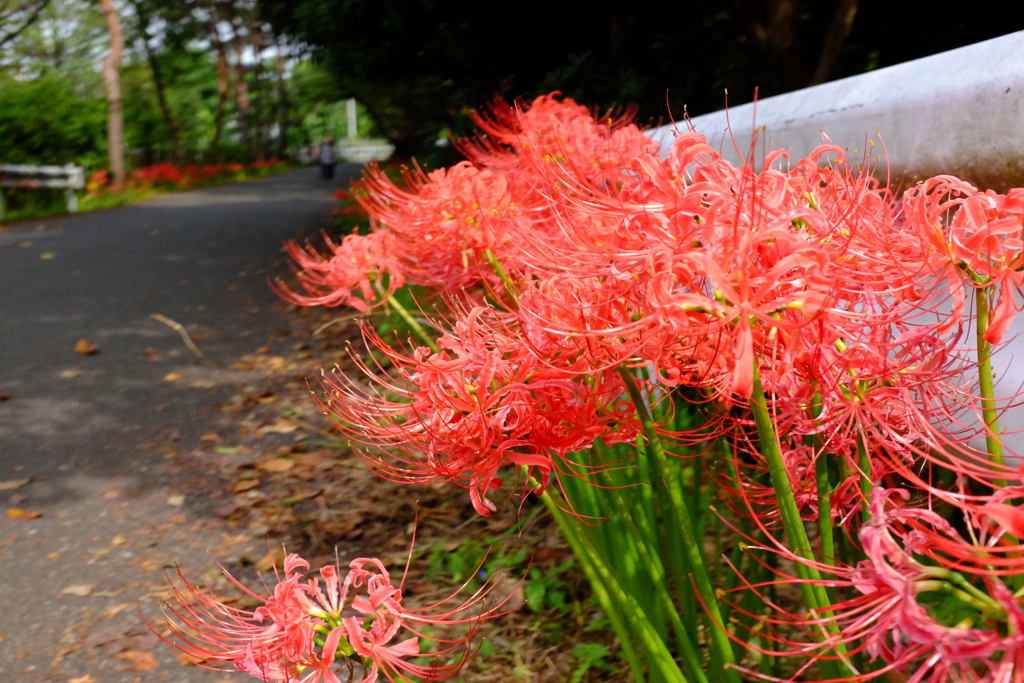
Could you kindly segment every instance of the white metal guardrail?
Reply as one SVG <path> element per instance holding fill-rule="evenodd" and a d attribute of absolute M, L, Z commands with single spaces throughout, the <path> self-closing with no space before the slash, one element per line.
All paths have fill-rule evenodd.
<path fill-rule="evenodd" d="M 385 140 L 369 139 L 343 139 L 336 144 L 341 158 L 353 162 L 366 163 L 370 161 L 388 159 L 396 148 Z"/>
<path fill-rule="evenodd" d="M 789 149 L 792 158 L 800 158 L 822 142 L 823 133 L 836 145 L 849 149 L 851 162 L 864 152 L 867 139 L 876 142 L 871 156 L 886 153 L 893 182 L 907 185 L 937 174 L 953 174 L 983 189 L 1003 190 L 1024 186 L 1024 32 L 1019 32 L 921 59 L 759 101 L 734 108 L 692 118 L 692 125 L 733 164 L 750 154 L 754 130 L 758 135 L 753 157 L 756 164 L 768 149 Z M 1014 362 L 1024 351 L 1024 313 L 1018 314 L 1008 336 L 1011 341 L 992 358 L 998 394 L 1008 398 L 1024 390 L 1024 363 Z M 1024 454 L 1024 407 L 1018 399 L 999 420 L 1010 433 L 1004 440 L 1017 454 Z M 672 125 L 648 131 L 666 153 L 675 133 Z M 876 131 L 886 145 L 883 153 Z M 885 157 L 879 171 L 886 171 Z M 1018 308 L 1024 307 L 1018 294 Z"/>
<path fill-rule="evenodd" d="M 83 168 L 69 164 L 64 166 L 0 165 L 0 187 L 55 188 L 64 188 L 68 213 L 75 213 L 78 209 L 78 201 L 76 191 L 85 187 L 84 172 Z M 0 191 L 0 220 L 4 214 L 3 195 Z"/>
<path fill-rule="evenodd" d="M 756 104 L 756 126 L 760 129 L 757 150 L 789 148 L 794 155 L 804 155 L 821 142 L 823 132 L 837 145 L 862 152 L 869 138 L 877 143 L 876 130 L 882 135 L 894 176 L 909 182 L 941 173 L 956 175 L 982 188 L 1002 189 L 1024 185 L 1024 32 L 1017 32 L 973 45 L 763 100 Z M 754 104 L 746 104 L 691 119 L 698 132 L 705 134 L 709 143 L 735 162 L 739 158 L 727 133 L 728 123 L 741 154 L 748 154 L 755 120 Z M 664 153 L 672 139 L 672 126 L 663 126 L 647 133 L 660 142 Z"/>

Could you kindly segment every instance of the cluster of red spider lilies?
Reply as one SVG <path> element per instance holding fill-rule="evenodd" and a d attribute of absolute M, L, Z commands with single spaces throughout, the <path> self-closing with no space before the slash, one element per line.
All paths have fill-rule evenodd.
<path fill-rule="evenodd" d="M 276 159 L 252 162 L 246 165 L 238 163 L 177 166 L 169 162 L 162 162 L 136 169 L 129 174 L 128 185 L 145 188 L 158 187 L 177 189 L 194 187 L 218 179 L 240 179 L 249 174 L 259 175 L 263 170 L 275 167 L 286 167 L 287 162 Z M 91 174 L 86 184 L 87 191 L 91 194 L 96 194 L 108 188 L 110 181 L 110 173 L 105 170 L 99 170 Z"/>
<path fill-rule="evenodd" d="M 570 539 L 623 646 L 620 654 L 638 681 L 739 681 L 741 673 L 773 680 L 1024 681 L 1024 511 L 1019 458 L 1005 447 L 998 417 L 1015 399 L 997 396 L 990 359 L 1006 342 L 1024 272 L 1024 190 L 985 193 L 952 176 L 936 176 L 898 195 L 867 172 L 881 149 L 854 160 L 830 143 L 797 160 L 780 151 L 736 166 L 692 130 L 680 130 L 666 156 L 624 115 L 602 117 L 553 94 L 514 108 L 501 101 L 475 116 L 481 135 L 459 145 L 468 160 L 448 169 L 407 171 L 403 188 L 372 167 L 352 193 L 370 217 L 370 233 L 327 242 L 329 253 L 291 243 L 300 289 L 277 283 L 281 295 L 299 304 L 395 309 L 419 340 L 393 346 L 367 327 L 364 334 L 376 360 L 362 363 L 363 376 L 323 375 L 320 404 L 381 477 L 411 483 L 452 482 L 466 489 L 478 513 L 490 515 L 505 480 L 544 499 Z M 421 294 L 419 312 L 400 305 L 394 293 L 409 285 Z M 315 646 L 333 661 L 347 650 L 329 639 Z M 308 680 L 339 680 L 315 667 Z M 417 671 L 429 680 L 453 671 Z"/>

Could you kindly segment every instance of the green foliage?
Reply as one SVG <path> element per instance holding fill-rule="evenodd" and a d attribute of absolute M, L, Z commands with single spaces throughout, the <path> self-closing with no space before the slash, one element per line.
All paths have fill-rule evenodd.
<path fill-rule="evenodd" d="M 613 673 L 615 669 L 605 661 L 611 654 L 607 647 L 598 643 L 587 643 L 576 647 L 573 651 L 573 655 L 577 662 L 577 666 L 569 679 L 569 683 L 579 683 L 591 668 L 596 668 Z"/>
<path fill-rule="evenodd" d="M 524 591 L 527 601 L 527 607 L 532 611 L 539 614 L 554 611 L 562 614 L 568 610 L 567 598 L 569 591 L 569 584 L 562 578 L 562 574 L 575 565 L 575 560 L 569 560 L 545 572 L 535 567 L 531 568 L 527 581 L 524 586 Z"/>
<path fill-rule="evenodd" d="M 94 95 L 103 91 L 97 74 L 79 81 L 53 71 L 33 80 L 20 81 L 0 76 L 0 140 L 5 141 L 0 151 L 0 163 L 61 164 L 71 162 L 92 166 L 104 159 L 106 152 L 106 101 Z"/>
<path fill-rule="evenodd" d="M 426 574 L 429 579 L 443 578 L 453 583 L 469 582 L 474 589 L 481 586 L 485 581 L 498 575 L 523 578 L 522 587 L 528 610 L 534 615 L 533 629 L 544 633 L 548 642 L 558 642 L 574 604 L 573 587 L 567 579 L 567 572 L 576 566 L 575 560 L 569 560 L 546 570 L 531 565 L 531 554 L 523 547 L 510 552 L 495 538 L 487 537 L 482 544 L 470 536 L 456 541 L 436 541 L 423 551 L 428 553 Z"/>
<path fill-rule="evenodd" d="M 840 37 L 829 34 L 834 22 L 842 23 L 845 4 L 839 1 L 738 0 L 686 4 L 654 0 L 637 8 L 627 3 L 601 3 L 581 8 L 578 4 L 522 0 L 514 6 L 470 0 L 395 0 L 386 3 L 366 0 L 257 0 L 262 14 L 278 29 L 317 47 L 322 62 L 336 75 L 342 96 L 353 96 L 363 102 L 402 154 L 437 153 L 432 144 L 441 130 L 450 129 L 457 135 L 468 133 L 463 109 L 482 105 L 493 95 L 529 98 L 556 89 L 588 105 L 640 104 L 640 121 L 667 119 L 669 110 L 680 120 L 686 107 L 692 115 L 722 109 L 727 87 L 732 105 L 751 101 L 757 87 L 762 97 L 808 86 L 817 74 L 826 46 L 840 45 L 838 60 L 825 68 L 825 80 L 847 76 L 1001 35 L 1024 27 L 1024 4 L 984 3 L 1000 22 L 981 21 L 987 10 L 951 15 L 921 13 L 915 3 L 857 2 L 852 34 Z M 906 40 L 906 26 L 915 26 L 914 40 Z"/>
<path fill-rule="evenodd" d="M 299 63 L 294 67 L 288 85 L 292 121 L 296 124 L 289 131 L 290 144 L 294 146 L 317 144 L 326 137 L 343 138 L 348 135 L 346 102 L 333 74 L 315 61 L 307 60 Z M 364 106 L 357 103 L 357 138 L 380 137 L 380 131 Z"/>

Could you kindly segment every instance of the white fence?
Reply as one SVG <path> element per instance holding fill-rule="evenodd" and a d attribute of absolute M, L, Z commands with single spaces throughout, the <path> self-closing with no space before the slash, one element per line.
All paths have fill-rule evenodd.
<path fill-rule="evenodd" d="M 76 190 L 83 188 L 85 184 L 83 168 L 70 164 L 61 166 L 0 165 L 0 188 L 7 187 L 40 188 L 64 188 L 68 213 L 75 213 L 78 209 L 78 202 Z M 0 220 L 4 214 L 3 195 L 0 191 Z"/>

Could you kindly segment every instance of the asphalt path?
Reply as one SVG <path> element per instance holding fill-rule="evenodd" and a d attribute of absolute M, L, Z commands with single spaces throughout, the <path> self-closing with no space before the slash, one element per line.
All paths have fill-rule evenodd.
<path fill-rule="evenodd" d="M 226 366 L 264 345 L 283 325 L 286 308 L 267 287 L 268 278 L 288 272 L 281 241 L 303 235 L 312 237 L 328 224 L 332 190 L 347 184 L 358 165 L 341 165 L 334 182 L 321 181 L 312 167 L 243 183 L 163 196 L 129 207 L 14 225 L 0 232 L 0 508 L 0 648 L 0 679 L 6 683 L 52 680 L 88 683 L 222 681 L 225 675 L 177 665 L 170 651 L 152 647 L 138 627 L 136 600 L 144 607 L 153 601 L 153 565 L 171 560 L 208 570 L 205 548 L 224 541 L 217 529 L 176 528 L 167 518 L 187 519 L 197 503 L 167 469 L 174 450 L 199 440 L 208 416 L 238 387 L 208 368 Z M 178 332 L 155 318 L 154 313 L 180 324 L 208 358 L 206 365 L 187 348 Z M 74 351 L 80 338 L 99 347 L 97 353 L 85 356 Z M 17 520 L 18 509 L 35 518 Z"/>

